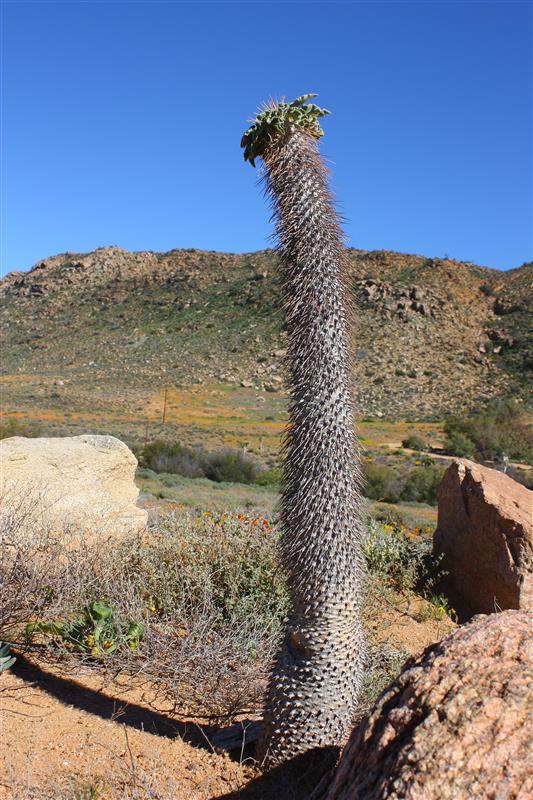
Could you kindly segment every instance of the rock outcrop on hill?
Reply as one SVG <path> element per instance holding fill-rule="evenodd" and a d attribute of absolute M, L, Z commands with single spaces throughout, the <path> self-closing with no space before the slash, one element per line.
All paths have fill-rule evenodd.
<path fill-rule="evenodd" d="M 421 657 L 408 663 L 399 678 L 382 694 L 370 716 L 355 729 L 342 755 L 330 787 L 320 795 L 323 800 L 479 800 L 529 800 L 533 795 L 533 750 L 530 743 L 533 726 L 533 613 L 524 611 L 508 611 L 476 619 L 428 649 Z"/>
<path fill-rule="evenodd" d="M 439 490 L 438 525 L 434 535 L 434 552 L 444 555 L 443 566 L 449 572 L 448 579 L 454 591 L 462 597 L 474 613 L 490 613 L 499 609 L 526 608 L 533 610 L 533 492 L 503 473 L 466 460 L 457 460 L 450 465 L 445 474 Z"/>
<path fill-rule="evenodd" d="M 13 437 L 0 441 L 0 494 L 4 511 L 9 507 L 12 513 L 24 515 L 24 521 L 57 530 L 69 530 L 82 535 L 132 532 L 146 527 L 147 513 L 136 506 L 138 491 L 134 481 L 137 459 L 125 444 L 111 436 L 86 435 L 60 438 L 35 438 Z"/>

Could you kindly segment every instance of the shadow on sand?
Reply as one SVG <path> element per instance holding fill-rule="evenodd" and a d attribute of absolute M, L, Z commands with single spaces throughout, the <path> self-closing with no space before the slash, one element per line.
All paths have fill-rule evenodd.
<path fill-rule="evenodd" d="M 116 721 L 123 725 L 156 735 L 171 738 L 179 738 L 199 749 L 213 750 L 208 740 L 214 728 L 196 726 L 194 723 L 183 723 L 161 713 L 136 704 L 131 704 L 126 701 L 113 698 L 78 683 L 75 679 L 58 676 L 25 659 L 23 655 L 17 655 L 17 660 L 11 668 L 12 672 L 28 683 L 42 690 L 62 703 L 95 715 L 103 719 Z"/>
<path fill-rule="evenodd" d="M 214 798 L 214 800 L 307 800 L 323 779 L 325 788 L 328 782 L 327 778 L 337 762 L 339 754 L 338 748 L 318 748 L 296 757 L 288 762 L 251 781 L 248 785 L 237 791 Z"/>
<path fill-rule="evenodd" d="M 221 729 L 178 721 L 164 714 L 139 705 L 110 697 L 83 685 L 72 678 L 60 677 L 17 654 L 17 660 L 10 670 L 26 682 L 42 690 L 62 703 L 97 716 L 105 720 L 111 720 L 138 730 L 172 739 L 178 737 L 193 747 L 210 751 L 214 749 L 211 739 L 225 732 Z M 334 767 L 339 755 L 338 748 L 318 748 L 277 767 L 253 780 L 240 790 L 214 798 L 212 800 L 306 800 L 324 777 Z M 226 751 L 231 758 L 237 761 L 248 758 L 253 759 L 253 744 Z"/>

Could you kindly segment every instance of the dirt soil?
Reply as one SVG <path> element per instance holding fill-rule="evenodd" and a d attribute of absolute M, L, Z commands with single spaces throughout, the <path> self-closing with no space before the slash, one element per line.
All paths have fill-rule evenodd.
<path fill-rule="evenodd" d="M 59 669 L 19 658 L 12 670 L 0 675 L 0 700 L 2 749 L 0 755 L 0 800 L 115 800 L 119 798 L 137 798 L 141 800 L 259 800 L 285 797 L 284 775 L 261 778 L 247 750 L 232 756 L 215 751 L 210 741 L 215 731 L 200 720 L 188 719 L 157 702 L 149 686 L 121 677 L 112 681 L 82 668 L 69 675 Z M 449 619 L 427 619 L 429 606 L 423 600 L 412 598 L 384 611 L 383 616 L 370 624 L 378 638 L 414 655 L 445 635 L 452 625 Z"/>

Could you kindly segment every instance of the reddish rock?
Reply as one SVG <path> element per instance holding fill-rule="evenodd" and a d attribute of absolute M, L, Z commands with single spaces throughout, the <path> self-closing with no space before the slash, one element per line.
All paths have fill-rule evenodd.
<path fill-rule="evenodd" d="M 420 658 L 409 662 L 400 676 L 381 696 L 369 718 L 356 728 L 345 748 L 329 789 L 318 796 L 328 800 L 523 800 L 533 798 L 533 750 L 531 743 L 533 732 L 533 616 L 532 612 L 515 610 L 476 618 L 470 623 L 426 650 Z"/>
<path fill-rule="evenodd" d="M 434 552 L 444 554 L 443 565 L 448 572 L 450 585 L 468 604 L 474 613 L 486 613 L 509 608 L 533 608 L 533 493 L 504 473 L 484 467 L 467 460 L 460 460 L 452 463 L 445 473 L 439 492 L 438 525 L 434 537 Z"/>

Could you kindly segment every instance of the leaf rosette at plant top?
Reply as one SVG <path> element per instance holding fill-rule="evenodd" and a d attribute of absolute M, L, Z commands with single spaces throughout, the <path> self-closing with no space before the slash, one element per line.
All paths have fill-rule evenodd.
<path fill-rule="evenodd" d="M 134 621 L 128 621 L 124 626 L 118 626 L 115 619 L 113 607 L 103 602 L 93 601 L 84 608 L 82 616 L 74 620 L 45 622 L 39 621 L 28 624 L 24 630 L 26 637 L 30 638 L 37 634 L 41 634 L 52 637 L 56 644 L 62 644 L 68 649 L 95 657 L 114 653 L 122 646 L 126 646 L 133 651 L 137 650 L 144 634 L 143 626 Z"/>
<path fill-rule="evenodd" d="M 241 146 L 244 150 L 244 158 L 255 168 L 255 158 L 261 156 L 265 148 L 269 146 L 273 140 L 285 134 L 289 134 L 298 128 L 315 139 L 320 139 L 324 134 L 318 120 L 331 112 L 307 101 L 316 97 L 317 93 L 309 93 L 299 97 L 289 104 L 284 102 L 267 104 L 266 108 L 258 114 L 241 139 Z"/>

